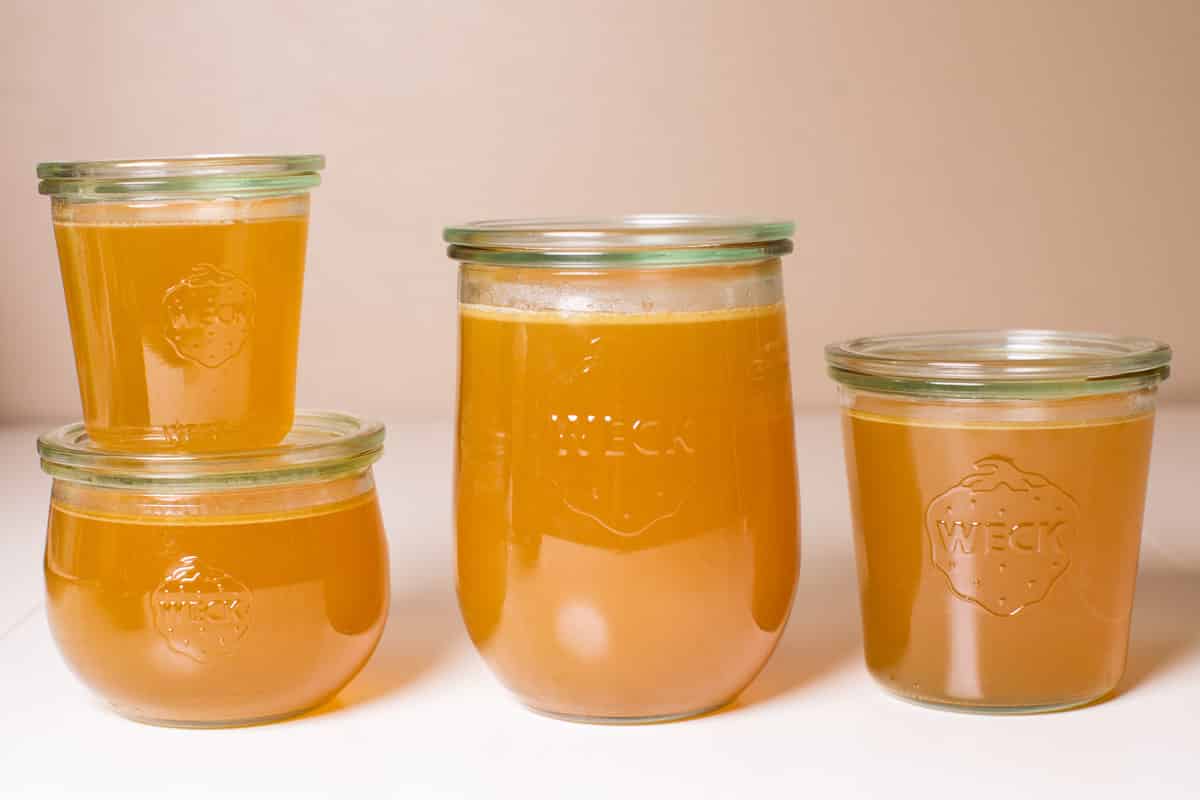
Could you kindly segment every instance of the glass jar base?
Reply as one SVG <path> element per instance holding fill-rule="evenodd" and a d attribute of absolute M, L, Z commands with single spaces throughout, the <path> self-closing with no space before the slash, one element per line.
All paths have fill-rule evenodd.
<path fill-rule="evenodd" d="M 1023 705 L 984 705 L 962 702 L 937 700 L 929 698 L 905 695 L 884 686 L 885 694 L 909 704 L 936 711 L 988 716 L 1008 716 L 1031 715 L 1060 712 L 1083 707 L 1102 700 L 1108 696 L 1108 691 L 1092 697 L 1054 703 Z"/>
<path fill-rule="evenodd" d="M 564 713 L 538 707 L 527 703 L 523 703 L 527 709 L 541 716 L 561 721 L 583 724 L 618 726 L 625 725 L 648 725 L 675 722 L 700 717 L 718 711 L 733 702 L 733 697 L 716 704 L 689 711 L 657 715 L 633 716 L 610 716 Z"/>
<path fill-rule="evenodd" d="M 320 708 L 333 698 L 327 697 L 316 703 L 297 710 L 257 717 L 222 720 L 197 720 L 153 718 L 142 715 L 114 706 L 110 706 L 114 712 L 133 722 L 158 727 L 189 729 L 209 729 L 249 727 L 274 723 L 298 717 Z"/>

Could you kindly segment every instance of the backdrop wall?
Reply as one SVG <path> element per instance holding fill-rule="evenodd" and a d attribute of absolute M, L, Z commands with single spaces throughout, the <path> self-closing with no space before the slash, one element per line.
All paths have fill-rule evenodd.
<path fill-rule="evenodd" d="M 8 290 L 0 293 L 0 418 L 77 417 L 79 404 L 46 200 L 36 195 L 36 161 L 225 152 L 325 152 L 330 166 L 316 191 L 301 347 L 300 401 L 397 419 L 448 416 L 454 394 L 455 274 L 439 240 L 442 225 L 479 217 L 669 211 L 761 213 L 797 220 L 796 253 L 786 261 L 796 397 L 801 406 L 833 403 L 820 352 L 824 342 L 849 335 L 933 328 L 1027 326 L 1097 329 L 1161 337 L 1176 346 L 1176 373 L 1165 399 L 1200 399 L 1198 188 L 1200 184 L 1200 4 L 1193 2 L 734 2 L 257 2 L 59 2 L 7 0 L 0 6 L 0 254 Z"/>

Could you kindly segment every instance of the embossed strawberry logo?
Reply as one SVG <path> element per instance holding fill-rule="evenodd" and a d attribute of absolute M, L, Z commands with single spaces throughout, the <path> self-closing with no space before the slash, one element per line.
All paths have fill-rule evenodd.
<path fill-rule="evenodd" d="M 239 277 L 219 270 L 208 264 L 200 264 L 190 274 L 167 290 L 162 300 L 166 315 L 166 338 L 180 357 L 210 368 L 217 367 L 233 358 L 241 351 L 253 326 L 255 299 L 252 287 Z"/>
<path fill-rule="evenodd" d="M 1000 616 L 1010 616 L 1045 597 L 1052 584 L 1067 569 L 1079 514 L 1076 500 L 1044 476 L 1022 470 L 1009 459 L 993 455 L 974 464 L 975 471 L 932 501 L 926 512 L 926 528 L 935 565 L 944 573 L 956 595 Z"/>
<path fill-rule="evenodd" d="M 189 555 L 179 559 L 152 595 L 151 602 L 156 629 L 172 650 L 202 663 L 214 658 L 232 653 L 249 628 L 252 599 L 248 587 L 223 571 Z"/>

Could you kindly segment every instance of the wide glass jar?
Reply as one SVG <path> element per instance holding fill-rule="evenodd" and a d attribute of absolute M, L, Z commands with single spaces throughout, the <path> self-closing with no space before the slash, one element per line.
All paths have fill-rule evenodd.
<path fill-rule="evenodd" d="M 370 465 L 380 456 L 384 428 L 343 414 L 301 412 L 283 445 L 259 451 L 205 455 L 119 454 L 94 447 L 80 423 L 57 430 L 38 439 L 43 468 L 54 477 L 45 556 L 47 610 L 52 633 L 67 664 L 86 685 L 123 715 L 151 723 L 182 726 L 221 726 L 264 722 L 309 710 L 331 699 L 365 664 L 380 638 L 388 610 L 388 551 Z"/>
<path fill-rule="evenodd" d="M 797 579 L 799 552 L 791 390 L 780 256 L 791 250 L 790 223 L 688 217 L 639 216 L 610 220 L 542 220 L 477 223 L 446 230 L 450 256 L 460 261 L 460 345 L 456 493 L 458 595 L 469 635 L 499 679 L 533 710 L 562 718 L 610 722 L 654 721 L 696 715 L 730 702 L 763 667 L 784 629 Z"/>
<path fill-rule="evenodd" d="M 1156 387 L 1168 375 L 1169 347 L 1151 340 L 1050 331 L 1003 330 L 922 334 L 852 340 L 826 348 L 831 374 L 841 385 L 847 469 L 856 536 L 866 660 L 871 673 L 890 692 L 918 702 L 969 711 L 1019 713 L 1069 708 L 1101 698 L 1116 687 L 1125 665 L 1151 445 Z"/>
<path fill-rule="evenodd" d="M 309 211 L 309 188 L 318 185 L 323 156 L 203 156 L 155 160 L 39 164 L 40 192 L 52 196 L 52 215 L 75 354 L 85 425 L 96 444 L 113 449 L 199 451 L 250 449 L 278 444 L 292 427 L 300 314 Z"/>

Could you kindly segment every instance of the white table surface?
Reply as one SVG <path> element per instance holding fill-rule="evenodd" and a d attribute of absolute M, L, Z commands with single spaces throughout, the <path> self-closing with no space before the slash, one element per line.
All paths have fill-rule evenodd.
<path fill-rule="evenodd" d="M 1163 409 L 1156 436 L 1128 673 L 1114 699 L 1079 711 L 1030 717 L 981 717 L 925 710 L 890 698 L 877 689 L 863 668 L 852 550 L 838 426 L 834 413 L 803 415 L 798 421 L 804 552 L 800 587 L 786 638 L 765 671 L 733 707 L 701 719 L 646 727 L 602 727 L 559 722 L 526 712 L 493 680 L 463 633 L 454 600 L 450 517 L 451 433 L 448 425 L 390 425 L 387 453 L 376 471 L 392 545 L 393 605 L 383 643 L 366 669 L 331 705 L 294 721 L 226 731 L 161 729 L 125 721 L 87 693 L 59 660 L 44 620 L 40 564 L 49 481 L 37 468 L 30 427 L 0 429 L 0 486 L 0 798 L 38 796 L 62 792 L 153 793 L 165 798 L 274 792 L 323 796 L 470 797 L 779 797 L 824 798 L 921 794 L 974 800 L 1043 797 L 1200 797 L 1200 406 Z"/>

